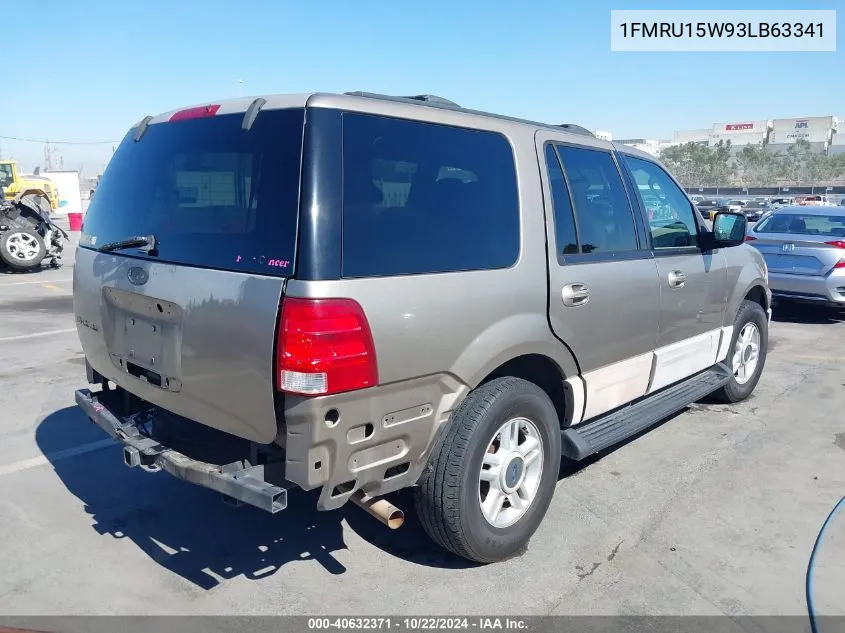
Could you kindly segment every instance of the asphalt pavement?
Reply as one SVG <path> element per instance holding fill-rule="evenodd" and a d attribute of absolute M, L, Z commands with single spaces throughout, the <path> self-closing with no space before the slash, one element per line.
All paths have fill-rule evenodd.
<path fill-rule="evenodd" d="M 805 615 L 804 580 L 808 558 L 819 528 L 836 501 L 845 494 L 845 370 L 845 314 L 805 308 L 776 310 L 764 376 L 750 401 L 732 406 L 697 404 L 636 439 L 585 464 L 563 463 L 555 497 L 544 522 L 523 555 L 492 566 L 474 566 L 445 554 L 430 543 L 417 523 L 407 492 L 391 498 L 408 513 L 405 526 L 392 532 L 355 507 L 318 514 L 313 493 L 291 492 L 288 509 L 276 515 L 224 505 L 215 494 L 168 477 L 124 467 L 119 448 L 73 406 L 73 390 L 85 386 L 84 359 L 74 327 L 72 308 L 72 252 L 66 268 L 31 274 L 0 274 L 0 538 L 0 614 L 588 614 Z M 821 613 L 845 615 L 845 513 L 831 526 L 817 561 L 816 602 Z"/>

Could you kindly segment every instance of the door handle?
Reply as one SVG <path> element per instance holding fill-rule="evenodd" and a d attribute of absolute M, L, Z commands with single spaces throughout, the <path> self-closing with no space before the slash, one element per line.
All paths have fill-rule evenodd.
<path fill-rule="evenodd" d="M 562 292 L 562 300 L 564 305 L 568 307 L 575 307 L 583 305 L 589 301 L 590 293 L 588 287 L 582 283 L 572 283 L 563 287 Z"/>
<path fill-rule="evenodd" d="M 686 279 L 686 275 L 682 271 L 676 270 L 669 273 L 668 278 L 668 282 L 670 287 L 676 289 L 681 288 L 685 285 Z"/>

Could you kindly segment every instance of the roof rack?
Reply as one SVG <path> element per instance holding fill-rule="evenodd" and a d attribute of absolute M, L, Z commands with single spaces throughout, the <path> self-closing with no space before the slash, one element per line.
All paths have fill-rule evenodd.
<path fill-rule="evenodd" d="M 425 94 L 410 96 L 396 96 L 360 91 L 345 92 L 345 95 L 398 101 L 413 102 L 419 102 L 439 106 L 445 106 L 455 108 L 461 108 L 458 104 L 445 98 L 434 95 Z"/>
<path fill-rule="evenodd" d="M 587 129 L 581 126 L 573 124 L 559 124 L 557 127 L 563 128 L 570 132 L 589 136 L 594 137 L 593 133 Z"/>

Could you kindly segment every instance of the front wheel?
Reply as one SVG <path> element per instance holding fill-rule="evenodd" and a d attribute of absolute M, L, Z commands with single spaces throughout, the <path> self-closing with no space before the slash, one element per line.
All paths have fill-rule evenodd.
<path fill-rule="evenodd" d="M 714 394 L 716 399 L 726 403 L 735 403 L 747 399 L 756 387 L 762 373 L 766 358 L 768 345 L 768 319 L 762 307 L 756 302 L 745 300 L 741 305 L 734 324 L 734 330 L 730 350 L 725 362 L 733 373 L 731 380 Z"/>
<path fill-rule="evenodd" d="M 0 235 L 0 259 L 10 268 L 14 271 L 24 271 L 39 267 L 46 254 L 46 247 L 44 241 L 38 233 L 28 228 L 16 227 Z"/>
<path fill-rule="evenodd" d="M 554 492 L 560 465 L 560 427 L 554 406 L 545 392 L 533 383 L 514 377 L 504 377 L 490 381 L 470 393 L 452 415 L 449 428 L 436 447 L 416 490 L 415 503 L 422 525 L 432 539 L 447 550 L 475 562 L 489 563 L 507 558 L 523 550 L 545 515 Z"/>

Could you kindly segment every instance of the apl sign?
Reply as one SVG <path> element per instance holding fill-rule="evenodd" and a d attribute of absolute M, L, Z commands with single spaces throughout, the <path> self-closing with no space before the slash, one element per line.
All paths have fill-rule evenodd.
<path fill-rule="evenodd" d="M 794 129 L 809 129 L 809 121 L 807 120 L 797 120 L 794 125 Z"/>

